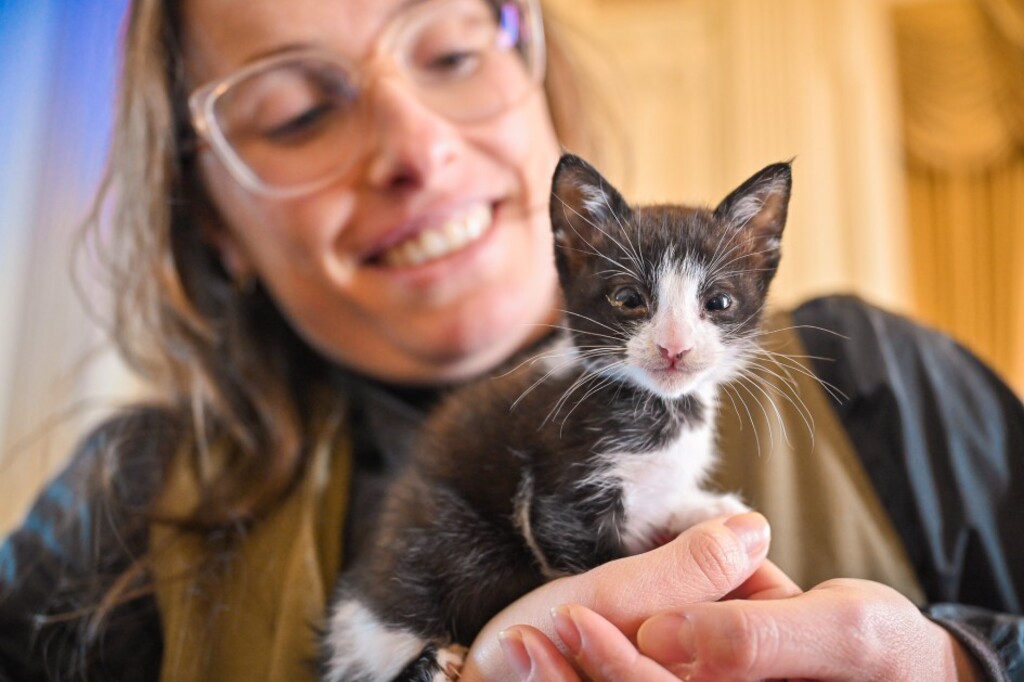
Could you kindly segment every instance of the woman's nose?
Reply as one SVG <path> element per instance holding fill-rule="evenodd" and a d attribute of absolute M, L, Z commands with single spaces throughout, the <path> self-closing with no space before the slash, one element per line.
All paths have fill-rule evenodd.
<path fill-rule="evenodd" d="M 381 78 L 367 94 L 370 98 L 369 118 L 372 129 L 366 178 L 374 188 L 389 191 L 399 191 L 418 188 L 431 183 L 437 174 L 456 159 L 462 142 L 459 131 L 452 123 L 426 106 L 409 86 L 396 80 Z"/>

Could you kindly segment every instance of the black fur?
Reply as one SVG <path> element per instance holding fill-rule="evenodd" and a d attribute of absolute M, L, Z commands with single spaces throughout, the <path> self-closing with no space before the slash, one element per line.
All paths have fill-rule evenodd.
<path fill-rule="evenodd" d="M 574 393 L 572 388 L 589 367 L 580 361 L 542 380 L 550 366 L 527 361 L 499 377 L 478 381 L 454 392 L 427 424 L 420 447 L 390 492 L 374 546 L 344 575 L 335 601 L 357 600 L 389 627 L 415 633 L 433 645 L 470 644 L 483 625 L 503 607 L 556 575 L 578 573 L 626 554 L 620 531 L 625 518 L 620 489 L 598 474 L 609 467 L 607 451 L 640 453 L 660 451 L 684 430 L 705 423 L 707 406 L 691 394 L 667 400 L 627 380 L 595 382 Z M 613 354 L 623 342 L 610 329 L 627 336 L 656 311 L 657 266 L 665 252 L 706 261 L 719 257 L 724 267 L 702 296 L 727 293 L 735 304 L 715 313 L 714 323 L 726 334 L 737 338 L 755 331 L 766 291 L 778 263 L 779 243 L 789 192 L 789 165 L 779 163 L 754 176 L 713 210 L 676 206 L 632 208 L 590 165 L 566 154 L 555 172 L 551 213 L 556 263 L 567 309 L 564 324 L 577 347 L 607 346 Z M 623 282 L 647 296 L 645 307 L 626 310 L 608 303 Z M 434 655 L 427 650 L 397 678 L 422 681 L 421 663 Z M 537 554 L 525 536 L 517 504 L 525 506 Z M 588 361 L 590 371 L 615 359 L 610 354 Z M 751 202 L 760 201 L 765 208 L 749 219 Z"/>

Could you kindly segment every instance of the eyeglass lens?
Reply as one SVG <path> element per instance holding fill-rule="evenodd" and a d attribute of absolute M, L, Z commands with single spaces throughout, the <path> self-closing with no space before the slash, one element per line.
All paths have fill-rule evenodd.
<path fill-rule="evenodd" d="M 306 54 L 275 62 L 234 82 L 219 94 L 212 109 L 213 122 L 236 157 L 266 186 L 280 188 L 303 186 L 338 172 L 345 159 L 355 155 L 364 132 L 358 73 L 333 58 Z M 393 69 L 424 105 L 454 122 L 475 122 L 494 116 L 519 102 L 535 81 L 531 74 L 522 6 L 510 1 L 497 7 L 485 0 L 441 0 L 416 5 L 382 36 L 381 51 L 395 65 Z"/>

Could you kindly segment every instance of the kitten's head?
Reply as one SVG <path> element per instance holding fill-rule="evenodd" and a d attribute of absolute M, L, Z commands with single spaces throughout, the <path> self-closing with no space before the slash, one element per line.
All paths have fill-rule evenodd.
<path fill-rule="evenodd" d="M 792 183 L 789 163 L 772 164 L 758 172 L 726 197 L 714 210 L 672 205 L 632 207 L 596 170 L 580 158 L 565 154 L 554 173 L 551 213 L 557 266 L 574 343 L 587 365 L 622 378 L 665 398 L 677 398 L 705 386 L 717 385 L 737 375 L 756 344 L 755 336 L 769 286 L 780 260 L 780 245 Z"/>

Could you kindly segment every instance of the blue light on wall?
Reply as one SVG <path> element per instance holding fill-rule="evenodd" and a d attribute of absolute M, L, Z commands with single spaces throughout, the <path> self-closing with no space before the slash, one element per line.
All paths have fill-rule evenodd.
<path fill-rule="evenodd" d="M 112 127 L 123 18 L 129 0 L 0 0 L 0 480 L 19 484 L 17 489 L 0 488 L 1 504 L 16 504 L 26 484 L 33 483 L 28 464 L 41 459 L 36 451 L 27 451 L 19 445 L 81 396 L 81 386 L 67 378 L 98 338 L 83 312 L 71 281 L 71 253 L 75 235 L 82 224 L 103 174 Z M 59 455 L 66 455 L 66 447 L 55 443 Z"/>

